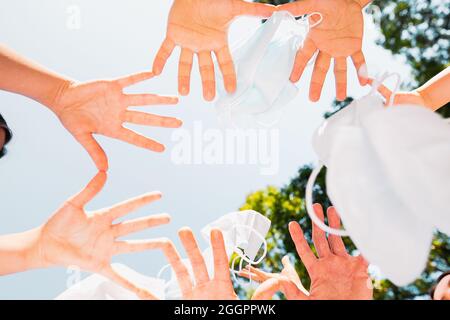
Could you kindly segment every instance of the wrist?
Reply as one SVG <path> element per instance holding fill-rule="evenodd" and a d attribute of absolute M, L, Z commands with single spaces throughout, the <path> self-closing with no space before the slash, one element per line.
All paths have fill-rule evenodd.
<path fill-rule="evenodd" d="M 47 94 L 48 100 L 42 103 L 46 106 L 57 115 L 59 114 L 62 108 L 62 106 L 61 102 L 64 96 L 68 91 L 73 86 L 75 82 L 71 80 L 65 79 L 61 79 L 61 81 L 53 87 L 51 91 L 48 95 Z"/>
<path fill-rule="evenodd" d="M 41 228 L 37 228 L 22 233 L 0 236 L 0 261 L 3 261 L 0 265 L 0 275 L 10 274 L 50 266 L 44 262 L 40 243 L 41 233 Z"/>
<path fill-rule="evenodd" d="M 32 269 L 37 269 L 51 266 L 47 263 L 46 263 L 42 253 L 41 238 L 41 232 L 43 228 L 39 227 L 26 232 L 28 240 L 25 243 L 23 255 L 25 264 L 27 270 Z"/>

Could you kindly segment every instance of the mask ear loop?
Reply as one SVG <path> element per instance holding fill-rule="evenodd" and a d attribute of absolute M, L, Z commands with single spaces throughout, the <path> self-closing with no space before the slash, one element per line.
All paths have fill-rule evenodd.
<path fill-rule="evenodd" d="M 319 24 L 323 22 L 323 15 L 319 12 L 313 12 L 309 14 L 305 17 L 308 18 L 309 18 L 315 15 L 319 16 L 319 20 L 318 20 L 312 24 L 310 26 L 309 24 L 309 29 L 311 29 L 317 27 Z"/>
<path fill-rule="evenodd" d="M 306 186 L 305 199 L 306 206 L 307 212 L 313 222 L 324 231 L 330 234 L 338 236 L 347 236 L 349 235 L 347 231 L 339 229 L 335 229 L 328 226 L 316 216 L 313 206 L 313 188 L 318 175 L 321 171 L 324 165 L 320 163 L 312 172 L 309 178 Z"/>
<path fill-rule="evenodd" d="M 401 78 L 400 74 L 395 72 L 393 73 L 389 73 L 385 72 L 382 76 L 373 81 L 372 87 L 371 94 L 374 94 L 378 89 L 381 84 L 388 78 L 393 76 L 397 78 L 397 81 L 390 97 L 389 101 L 387 101 L 387 106 L 390 107 L 394 105 L 395 97 L 397 93 L 399 90 L 401 82 Z"/>

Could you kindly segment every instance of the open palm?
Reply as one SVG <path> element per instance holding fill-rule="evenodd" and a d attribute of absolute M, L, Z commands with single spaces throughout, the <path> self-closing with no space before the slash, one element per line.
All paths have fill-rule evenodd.
<path fill-rule="evenodd" d="M 74 83 L 61 92 L 52 108 L 64 126 L 88 152 L 99 170 L 107 171 L 108 163 L 106 155 L 101 147 L 92 135 L 99 134 L 124 141 L 131 144 L 158 152 L 165 150 L 163 145 L 124 127 L 123 123 L 127 123 L 150 126 L 172 128 L 181 126 L 181 121 L 175 118 L 165 117 L 137 111 L 127 110 L 131 106 L 142 106 L 160 104 L 176 104 L 179 100 L 174 97 L 163 97 L 152 94 L 127 94 L 123 93 L 124 88 L 142 81 L 152 78 L 153 74 L 148 72 L 128 76 L 115 80 L 101 80 L 83 83 Z"/>
<path fill-rule="evenodd" d="M 362 51 L 362 44 L 364 24 L 362 12 L 362 7 L 366 1 L 360 0 L 330 0 L 325 1 L 303 0 L 281 5 L 278 10 L 286 10 L 297 16 L 319 12 L 323 19 L 318 25 L 310 30 L 302 48 L 298 51 L 290 81 L 297 82 L 300 78 L 307 64 L 318 50 L 310 86 L 310 99 L 317 102 L 320 98 L 323 86 L 332 59 L 334 59 L 334 70 L 336 86 L 336 95 L 338 100 L 344 100 L 347 95 L 347 58 L 351 57 L 358 73 L 360 83 L 363 85 L 367 84 L 364 55 Z M 313 15 L 309 18 L 314 22 L 318 22 L 319 16 Z"/>
<path fill-rule="evenodd" d="M 100 171 L 84 190 L 63 204 L 41 229 L 39 241 L 40 254 L 44 265 L 51 266 L 76 266 L 82 270 L 101 274 L 116 282 L 120 285 L 134 292 L 141 298 L 155 298 L 152 294 L 130 282 L 115 271 L 111 266 L 111 258 L 115 255 L 153 249 L 165 249 L 169 241 L 165 239 L 158 239 L 131 241 L 116 239 L 128 234 L 163 224 L 167 224 L 171 218 L 166 214 L 150 216 L 144 218 L 113 224 L 113 221 L 144 205 L 156 200 L 162 196 L 158 193 L 150 193 L 127 201 L 109 208 L 89 213 L 85 212 L 84 207 L 102 188 L 106 180 L 106 173 Z"/>
<path fill-rule="evenodd" d="M 264 17 L 269 17 L 276 8 L 262 4 L 246 2 L 242 0 L 174 0 L 168 19 L 167 35 L 154 61 L 153 72 L 160 75 L 175 46 L 181 46 L 181 53 L 179 63 L 179 74 L 178 78 L 180 94 L 185 95 L 189 94 L 191 72 L 194 54 L 198 54 L 199 67 L 202 80 L 204 98 L 209 101 L 214 99 L 216 86 L 214 66 L 211 52 L 215 53 L 223 75 L 225 87 L 228 92 L 234 92 L 236 88 L 236 74 L 228 43 L 228 28 L 235 17 L 242 15 L 248 15 Z"/>
<path fill-rule="evenodd" d="M 362 256 L 355 257 L 348 254 L 341 238 L 332 234 L 327 238 L 325 232 L 313 223 L 313 240 L 318 257 L 315 256 L 303 234 L 301 227 L 296 221 L 289 224 L 290 233 L 298 253 L 307 270 L 311 280 L 311 286 L 309 292 L 304 289 L 301 283 L 293 273 L 293 268 L 284 261 L 285 269 L 281 274 L 272 274 L 250 269 L 242 275 L 249 278 L 252 274 L 264 281 L 254 294 L 257 299 L 269 299 L 278 291 L 282 291 L 288 300 L 365 300 L 372 299 L 373 291 L 370 278 L 367 271 L 368 264 Z M 335 209 L 331 207 L 327 210 L 328 220 L 332 228 L 340 228 L 340 219 Z M 316 203 L 314 209 L 318 217 L 323 221 L 324 217 L 322 207 Z"/>

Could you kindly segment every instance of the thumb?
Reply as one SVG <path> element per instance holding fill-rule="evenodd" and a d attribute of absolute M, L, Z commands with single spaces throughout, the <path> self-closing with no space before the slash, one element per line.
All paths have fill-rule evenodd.
<path fill-rule="evenodd" d="M 233 10 L 234 16 L 246 15 L 253 16 L 263 17 L 268 18 L 276 11 L 276 7 L 272 5 L 251 2 L 247 2 L 243 0 L 234 0 L 233 5 Z"/>
<path fill-rule="evenodd" d="M 280 291 L 280 287 L 279 280 L 275 278 L 272 278 L 262 283 L 255 291 L 251 299 L 254 300 L 270 300 L 276 292 Z"/>

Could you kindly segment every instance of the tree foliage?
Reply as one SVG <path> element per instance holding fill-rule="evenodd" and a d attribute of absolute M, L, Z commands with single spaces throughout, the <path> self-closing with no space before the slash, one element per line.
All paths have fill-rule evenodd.
<path fill-rule="evenodd" d="M 380 29 L 380 37 L 378 44 L 389 50 L 395 55 L 403 56 L 412 69 L 413 78 L 406 85 L 410 90 L 424 83 L 449 65 L 450 13 L 450 3 L 445 1 L 413 0 L 393 1 L 375 0 L 372 5 L 376 5 L 379 10 L 373 10 L 373 19 Z M 306 184 L 313 169 L 309 164 L 299 169 L 297 174 L 288 184 L 281 188 L 271 186 L 248 195 L 245 203 L 241 209 L 252 209 L 266 215 L 272 222 L 272 227 L 267 238 L 268 244 L 268 254 L 262 265 L 263 269 L 269 272 L 280 272 L 282 267 L 281 260 L 284 255 L 288 254 L 295 263 L 296 268 L 305 287 L 309 287 L 309 277 L 303 264 L 299 260 L 288 231 L 288 223 L 295 220 L 299 222 L 305 232 L 305 236 L 311 244 L 311 221 L 306 212 L 304 200 Z M 431 246 L 431 250 L 426 268 L 419 279 L 406 287 L 397 287 L 388 280 L 374 278 L 374 299 L 412 299 L 426 296 L 430 288 L 439 274 L 449 269 L 450 263 L 450 239 L 444 234 L 437 232 Z M 327 208 L 330 204 L 326 191 L 325 179 L 326 171 L 324 170 L 317 179 L 313 198 Z M 327 118 L 348 105 L 354 99 L 348 98 L 343 102 L 335 102 L 331 111 L 324 114 Z M 348 237 L 344 241 L 349 252 L 355 253 L 356 248 Z M 276 4 L 292 2 L 288 0 L 261 0 L 257 2 Z M 251 289 L 237 285 L 240 295 L 251 295 Z M 438 112 L 446 117 L 450 116 L 448 104 Z"/>

